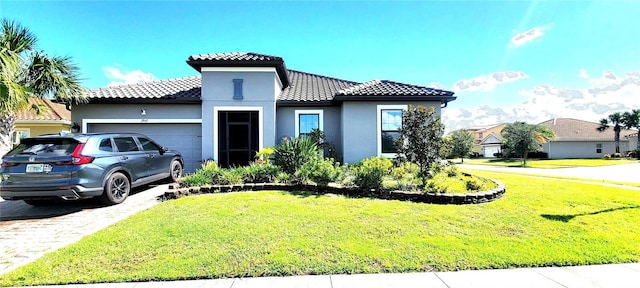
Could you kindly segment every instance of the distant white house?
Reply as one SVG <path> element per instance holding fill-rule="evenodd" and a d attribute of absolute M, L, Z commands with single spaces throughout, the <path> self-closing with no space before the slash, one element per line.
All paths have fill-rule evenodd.
<path fill-rule="evenodd" d="M 482 152 L 482 156 L 485 157 L 491 158 L 496 157 L 495 154 L 497 153 L 501 153 L 502 136 L 500 134 L 492 133 L 491 133 L 482 140 L 479 144 L 481 146 Z"/>
<path fill-rule="evenodd" d="M 601 124 L 586 121 L 568 118 L 555 118 L 540 123 L 540 125 L 546 126 L 554 132 L 555 138 L 543 145 L 543 151 L 548 153 L 548 157 L 553 159 L 564 158 L 600 158 L 607 154 L 612 154 L 616 152 L 615 147 L 613 127 L 602 132 L 596 130 Z M 625 153 L 635 149 L 630 147 L 637 147 L 637 143 L 632 144 L 629 136 L 638 132 L 635 130 L 622 130 L 620 134 L 620 152 Z"/>
<path fill-rule="evenodd" d="M 638 142 L 638 133 L 634 133 L 626 136 L 625 137 L 629 142 L 629 150 L 632 151 L 639 149 Z"/>

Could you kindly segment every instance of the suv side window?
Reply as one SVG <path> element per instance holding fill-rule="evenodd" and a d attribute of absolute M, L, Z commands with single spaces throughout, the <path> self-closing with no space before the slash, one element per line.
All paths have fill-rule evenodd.
<path fill-rule="evenodd" d="M 113 152 L 111 138 L 104 138 L 106 139 L 102 139 L 99 144 L 99 151 L 108 152 Z"/>
<path fill-rule="evenodd" d="M 126 152 L 139 151 L 138 147 L 136 143 L 133 138 L 134 137 L 115 137 L 114 140 L 119 152 Z"/>
<path fill-rule="evenodd" d="M 143 137 L 138 137 L 139 142 L 140 142 L 142 147 L 144 151 L 149 152 L 154 152 L 152 151 L 158 152 L 160 149 L 160 147 L 152 141 L 150 139 Z"/>

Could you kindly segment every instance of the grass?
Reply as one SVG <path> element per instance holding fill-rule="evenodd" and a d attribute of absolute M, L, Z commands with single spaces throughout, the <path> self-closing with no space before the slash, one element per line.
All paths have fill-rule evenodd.
<path fill-rule="evenodd" d="M 635 262 L 640 261 L 640 230 L 636 228 L 640 215 L 640 191 L 557 180 L 541 179 L 483 171 L 474 173 L 506 183 L 507 193 L 504 198 L 487 204 L 460 206 L 436 205 L 373 199 L 354 199 L 337 196 L 316 196 L 303 193 L 265 192 L 219 194 L 187 197 L 163 203 L 85 238 L 75 244 L 51 253 L 32 263 L 0 276 L 0 286 L 162 280 L 285 275 L 352 273 L 371 273 L 550 266 Z"/>
<path fill-rule="evenodd" d="M 604 166 L 626 164 L 637 163 L 640 161 L 636 159 L 618 158 L 614 158 L 610 159 L 535 159 L 528 159 L 526 167 L 535 168 L 554 168 L 585 167 L 589 167 Z M 512 167 L 522 167 L 522 161 L 519 159 L 486 158 L 480 158 L 478 159 L 464 159 L 464 164 L 499 166 Z M 460 163 L 460 159 L 453 159 L 453 163 Z"/>

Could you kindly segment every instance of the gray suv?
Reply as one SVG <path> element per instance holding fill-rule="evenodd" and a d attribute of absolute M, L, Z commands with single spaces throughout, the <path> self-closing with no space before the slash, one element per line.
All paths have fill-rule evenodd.
<path fill-rule="evenodd" d="M 41 205 L 49 203 L 54 199 L 75 200 L 100 196 L 103 202 L 110 205 L 124 202 L 132 188 L 165 179 L 176 181 L 182 176 L 184 163 L 180 153 L 163 147 L 142 134 L 113 134 L 73 134 L 45 135 L 21 140 L 21 143 L 3 157 L 0 170 L 0 197 L 6 200 L 22 200 L 31 205 Z"/>

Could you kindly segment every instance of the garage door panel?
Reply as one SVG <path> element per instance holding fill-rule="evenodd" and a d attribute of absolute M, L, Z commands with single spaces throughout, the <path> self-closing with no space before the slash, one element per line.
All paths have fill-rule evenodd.
<path fill-rule="evenodd" d="M 184 158 L 185 164 L 185 172 L 193 172 L 202 165 L 200 161 L 202 148 L 201 137 L 201 124 L 159 124 L 155 123 L 151 124 L 140 123 L 132 124 L 112 124 L 100 123 L 98 124 L 89 124 L 87 129 L 89 133 L 138 133 L 143 134 L 151 138 L 160 145 L 180 152 Z"/>

